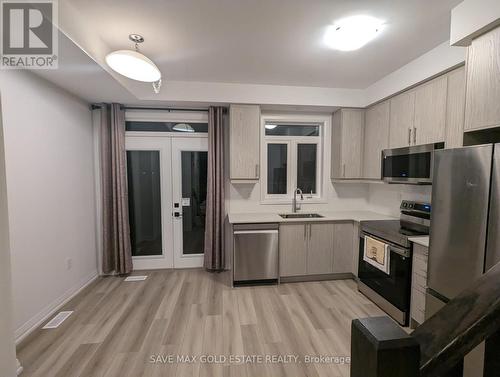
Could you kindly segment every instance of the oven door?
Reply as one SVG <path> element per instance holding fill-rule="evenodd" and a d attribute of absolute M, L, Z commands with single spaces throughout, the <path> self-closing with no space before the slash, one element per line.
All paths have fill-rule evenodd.
<path fill-rule="evenodd" d="M 359 269 L 358 274 L 359 280 L 402 312 L 408 312 L 410 307 L 412 258 L 409 250 L 387 242 L 381 239 L 365 233 L 361 231 L 360 235 L 359 252 Z M 390 253 L 390 265 L 389 274 L 387 274 L 363 260 L 365 235 L 379 240 L 389 245 L 388 249 Z"/>
<path fill-rule="evenodd" d="M 437 143 L 410 147 L 392 149 L 387 149 L 382 152 L 382 170 L 383 180 L 390 183 L 425 184 L 432 184 L 433 153 L 435 149 L 439 149 L 443 147 L 443 143 Z"/>

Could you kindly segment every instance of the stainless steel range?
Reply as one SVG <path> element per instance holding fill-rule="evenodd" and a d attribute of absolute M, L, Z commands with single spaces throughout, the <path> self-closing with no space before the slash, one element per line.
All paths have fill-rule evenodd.
<path fill-rule="evenodd" d="M 429 235 L 431 204 L 409 201 L 402 201 L 400 208 L 400 220 L 361 221 L 360 226 L 360 234 L 358 282 L 358 289 L 402 325 L 408 325 L 410 307 L 412 262 L 411 253 L 411 242 L 407 239 L 414 236 Z"/>

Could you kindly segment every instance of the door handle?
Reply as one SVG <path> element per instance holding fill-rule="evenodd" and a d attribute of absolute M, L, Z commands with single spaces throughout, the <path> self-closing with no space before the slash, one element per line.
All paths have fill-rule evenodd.
<path fill-rule="evenodd" d="M 411 128 L 408 128 L 408 145 L 411 145 L 411 135 L 412 131 Z"/>

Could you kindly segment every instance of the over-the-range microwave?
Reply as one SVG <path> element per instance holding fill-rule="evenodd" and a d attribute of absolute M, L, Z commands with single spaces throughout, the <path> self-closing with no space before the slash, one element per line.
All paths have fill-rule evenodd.
<path fill-rule="evenodd" d="M 389 183 L 410 184 L 432 184 L 433 164 L 433 155 L 435 150 L 444 149 L 444 143 L 437 143 L 414 146 L 382 150 L 382 177 L 384 181 Z"/>

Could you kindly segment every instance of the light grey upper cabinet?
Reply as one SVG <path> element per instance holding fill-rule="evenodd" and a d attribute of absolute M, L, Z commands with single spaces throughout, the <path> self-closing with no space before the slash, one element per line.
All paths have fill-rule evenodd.
<path fill-rule="evenodd" d="M 362 152 L 364 129 L 364 109 L 342 109 L 335 112 L 333 116 L 332 127 L 332 144 L 331 179 L 358 179 L 362 177 Z"/>
<path fill-rule="evenodd" d="M 230 179 L 234 182 L 255 181 L 259 179 L 260 167 L 260 107 L 256 105 L 230 105 Z"/>
<path fill-rule="evenodd" d="M 406 147 L 411 145 L 413 140 L 412 138 L 414 125 L 415 105 L 415 90 L 409 90 L 411 91 L 404 92 L 390 99 L 390 130 L 389 147 L 392 148 Z"/>
<path fill-rule="evenodd" d="M 465 67 L 461 67 L 453 71 L 448 74 L 448 88 L 447 95 L 446 118 L 445 143 L 445 148 L 455 148 L 463 146 L 463 141 L 465 106 Z"/>
<path fill-rule="evenodd" d="M 365 119 L 364 142 L 363 165 L 363 178 L 370 179 L 381 179 L 381 151 L 389 147 L 389 133 L 390 105 L 389 100 L 381 103 L 371 107 L 366 110 Z"/>
<path fill-rule="evenodd" d="M 415 115 L 413 132 L 412 137 L 412 145 L 418 145 L 445 141 L 446 108 L 447 98 L 447 75 L 443 75 L 419 86 L 415 90 Z"/>
<path fill-rule="evenodd" d="M 467 77 L 466 92 L 465 131 L 467 131 L 500 126 L 500 27 L 497 28 L 473 40 L 468 50 L 466 64 Z"/>

